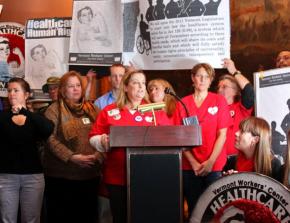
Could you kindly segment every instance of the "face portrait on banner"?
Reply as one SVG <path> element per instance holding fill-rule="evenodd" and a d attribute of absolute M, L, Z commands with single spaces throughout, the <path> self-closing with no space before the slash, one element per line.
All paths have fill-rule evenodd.
<path fill-rule="evenodd" d="M 7 82 L 13 77 L 17 77 L 24 78 L 25 74 L 25 70 L 24 47 L 24 26 L 20 24 L 11 22 L 5 23 L 0 23 L 0 96 L 6 97 L 6 92 Z"/>

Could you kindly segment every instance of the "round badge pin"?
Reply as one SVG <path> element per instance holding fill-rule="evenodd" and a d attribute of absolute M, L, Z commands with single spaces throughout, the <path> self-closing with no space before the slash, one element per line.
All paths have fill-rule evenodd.
<path fill-rule="evenodd" d="M 152 122 L 153 121 L 153 117 L 146 116 L 145 119 L 146 122 Z"/>
<path fill-rule="evenodd" d="M 114 121 L 115 120 L 119 120 L 121 117 L 120 113 L 119 115 L 118 113 L 117 115 L 113 116 Z"/>
<path fill-rule="evenodd" d="M 140 122 L 144 119 L 140 116 L 136 116 L 135 119 L 135 121 Z"/>

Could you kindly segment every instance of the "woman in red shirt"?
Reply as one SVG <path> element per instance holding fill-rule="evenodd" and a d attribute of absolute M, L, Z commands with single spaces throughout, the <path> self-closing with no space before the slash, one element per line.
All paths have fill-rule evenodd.
<path fill-rule="evenodd" d="M 239 125 L 242 120 L 248 117 L 252 114 L 254 103 L 254 91 L 253 87 L 249 81 L 241 72 L 236 69 L 234 62 L 230 59 L 223 59 L 223 67 L 227 69 L 229 74 L 224 75 L 219 78 L 218 87 L 217 93 L 223 95 L 227 102 L 229 108 L 230 114 L 232 121 L 232 125 L 228 127 L 227 133 L 227 137 L 225 145 L 226 150 L 228 155 L 237 154 L 238 151 L 235 147 L 235 134 L 239 129 Z"/>
<path fill-rule="evenodd" d="M 199 197 L 207 187 L 211 183 L 220 177 L 222 169 L 226 161 L 226 152 L 223 148 L 226 137 L 227 129 L 231 122 L 229 111 L 225 98 L 221 95 L 209 92 L 208 90 L 214 78 L 214 69 L 208 64 L 203 63 L 193 66 L 191 73 L 191 77 L 194 88 L 194 93 L 183 98 L 182 101 L 187 107 L 190 116 L 197 116 L 199 122 L 202 130 L 202 145 L 183 152 L 183 186 L 184 196 L 188 203 L 189 214 L 192 211 Z M 179 103 L 176 114 L 181 116 L 179 120 L 181 123 L 182 118 L 186 116 L 184 108 Z"/>
<path fill-rule="evenodd" d="M 116 102 L 105 107 L 99 115 L 89 135 L 91 145 L 99 151 L 105 152 L 106 156 L 103 173 L 103 180 L 109 192 L 110 205 L 111 207 L 114 223 L 120 222 L 125 223 L 127 222 L 127 198 L 126 175 L 126 153 L 125 148 L 115 148 L 110 151 L 109 144 L 109 132 L 110 126 L 148 126 L 153 125 L 153 118 L 151 112 L 140 113 L 137 109 L 138 105 L 147 103 L 146 79 L 145 74 L 141 71 L 136 70 L 128 73 L 123 76 L 118 97 Z"/>
<path fill-rule="evenodd" d="M 239 131 L 236 132 L 236 136 L 235 145 L 239 152 L 236 156 L 232 156 L 228 161 L 224 169 L 229 175 L 235 171 L 242 172 L 255 172 L 269 176 L 281 182 L 281 162 L 272 154 L 271 149 L 271 137 L 270 126 L 264 119 L 256 117 L 248 117 L 241 122 L 239 127 Z"/>
<path fill-rule="evenodd" d="M 160 110 L 155 112 L 156 118 L 157 121 L 163 125 L 174 125 L 174 121 L 173 118 L 176 108 L 176 100 L 173 96 L 169 94 L 165 94 L 165 88 L 169 88 L 171 92 L 175 93 L 174 89 L 173 88 L 169 82 L 163 79 L 159 78 L 158 79 L 154 79 L 149 82 L 147 87 L 149 95 L 150 101 L 154 103 L 158 103 L 163 102 L 165 103 L 165 107 L 164 110 Z"/>

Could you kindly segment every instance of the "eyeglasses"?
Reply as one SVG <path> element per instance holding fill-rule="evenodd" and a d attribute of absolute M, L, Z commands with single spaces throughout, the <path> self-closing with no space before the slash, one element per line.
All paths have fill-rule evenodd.
<path fill-rule="evenodd" d="M 235 87 L 233 87 L 226 85 L 220 85 L 216 87 L 218 88 L 216 89 L 227 89 L 228 88 L 235 89 Z"/>

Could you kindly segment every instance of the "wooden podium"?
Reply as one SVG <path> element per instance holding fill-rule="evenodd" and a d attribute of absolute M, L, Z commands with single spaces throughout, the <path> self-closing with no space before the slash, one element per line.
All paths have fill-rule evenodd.
<path fill-rule="evenodd" d="M 123 147 L 127 148 L 127 183 L 128 193 L 127 197 L 128 213 L 128 223 L 159 223 L 163 222 L 170 223 L 183 223 L 182 175 L 181 160 L 182 148 L 186 147 L 191 148 L 191 147 L 201 145 L 201 131 L 200 126 L 196 125 L 191 126 L 148 126 L 144 127 L 136 126 L 112 126 L 110 130 L 110 147 Z"/>

